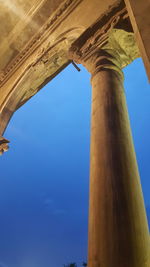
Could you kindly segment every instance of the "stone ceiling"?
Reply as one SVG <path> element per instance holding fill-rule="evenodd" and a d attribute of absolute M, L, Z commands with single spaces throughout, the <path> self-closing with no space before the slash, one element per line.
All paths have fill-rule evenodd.
<path fill-rule="evenodd" d="M 17 56 L 29 41 L 38 31 L 44 24 L 49 17 L 56 9 L 63 0 L 53 0 L 49 1 L 35 0 L 0 0 L 0 22 L 1 20 L 0 27 L 0 70 L 3 70 L 9 63 L 12 60 Z"/>

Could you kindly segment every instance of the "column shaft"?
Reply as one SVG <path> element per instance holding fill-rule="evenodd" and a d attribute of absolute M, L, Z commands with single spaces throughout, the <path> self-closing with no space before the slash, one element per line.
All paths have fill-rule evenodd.
<path fill-rule="evenodd" d="M 92 110 L 91 133 L 91 149 L 90 172 L 90 193 L 89 216 L 89 232 L 88 255 L 88 267 L 150 267 L 149 254 L 149 234 L 143 199 L 140 182 L 129 122 L 128 115 L 124 93 L 122 78 L 117 71 L 110 69 L 104 69 L 97 72 L 92 78 Z"/>

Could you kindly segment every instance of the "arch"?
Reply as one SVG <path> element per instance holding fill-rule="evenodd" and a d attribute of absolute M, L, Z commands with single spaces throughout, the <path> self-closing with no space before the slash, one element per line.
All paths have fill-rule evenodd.
<path fill-rule="evenodd" d="M 67 55 L 71 44 L 79 37 L 84 30 L 83 27 L 75 27 L 69 29 L 58 35 L 52 43 L 50 41 L 45 48 L 43 44 L 39 47 L 38 52 L 35 57 L 32 61 L 21 74 L 15 82 L 15 83 L 10 90 L 3 101 L 0 105 L 0 136 L 3 135 L 8 124 L 15 111 L 27 101 L 36 93 L 47 83 L 57 75 L 61 70 L 67 66 L 70 62 Z M 55 56 L 58 60 L 55 67 Z M 46 73 L 47 68 L 52 71 Z M 41 79 L 39 79 L 39 75 L 41 75 Z M 34 79 L 34 83 L 30 82 Z M 38 79 L 38 82 L 35 80 Z"/>
<path fill-rule="evenodd" d="M 3 135 L 8 124 L 11 118 L 22 98 L 25 93 L 24 87 L 23 84 L 24 83 L 28 73 L 29 73 L 30 65 L 18 79 L 10 91 L 6 96 L 2 104 L 1 103 L 0 121 L 0 136 L 2 136 Z"/>

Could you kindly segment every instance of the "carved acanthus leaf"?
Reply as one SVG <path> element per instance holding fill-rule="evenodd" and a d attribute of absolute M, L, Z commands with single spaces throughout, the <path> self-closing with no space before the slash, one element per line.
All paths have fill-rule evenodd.
<path fill-rule="evenodd" d="M 128 14 L 126 8 L 123 8 L 123 9 L 119 11 L 113 16 L 100 28 L 91 36 L 80 46 L 80 42 L 74 43 L 71 47 L 69 53 L 70 57 L 73 53 L 74 57 L 74 59 L 78 64 L 78 59 L 80 62 L 81 58 L 85 61 L 92 53 L 94 51 L 98 48 L 100 48 L 105 45 L 108 41 L 109 35 L 112 30 L 116 26 L 118 22 L 126 18 L 127 14 Z"/>
<path fill-rule="evenodd" d="M 82 63 L 86 61 L 97 51 L 101 49 L 107 52 L 112 55 L 112 58 L 117 58 L 119 68 L 123 68 L 132 62 L 136 58 L 140 56 L 138 48 L 134 38 L 134 33 L 129 31 L 124 30 L 123 27 L 119 28 L 120 25 L 123 25 L 124 21 L 128 19 L 128 13 L 125 7 L 120 10 L 105 23 L 104 26 L 100 27 L 94 34 L 87 38 L 87 40 L 82 41 L 82 36 L 80 37 L 81 41 L 79 40 L 72 45 L 69 51 L 69 58 L 74 60 L 77 63 Z"/>

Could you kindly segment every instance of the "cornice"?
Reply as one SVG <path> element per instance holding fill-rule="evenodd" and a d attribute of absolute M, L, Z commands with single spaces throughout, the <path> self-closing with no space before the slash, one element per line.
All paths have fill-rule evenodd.
<path fill-rule="evenodd" d="M 108 42 L 109 36 L 111 32 L 117 25 L 128 17 L 128 13 L 126 8 L 124 7 L 109 18 L 107 20 L 104 25 L 96 30 L 97 31 L 94 30 L 95 26 L 91 27 L 90 31 L 91 33 L 86 33 L 88 34 L 83 33 L 78 40 L 73 43 L 69 51 L 69 58 L 74 60 L 77 63 L 81 63 L 81 61 L 84 61 L 88 59 L 96 49 L 104 47 Z M 93 31 L 94 33 L 93 35 L 92 33 Z"/>
<path fill-rule="evenodd" d="M 126 8 L 122 3 L 116 7 L 107 15 L 105 14 L 103 18 L 98 21 L 78 38 L 71 46 L 69 50 L 69 59 L 73 60 L 77 63 L 80 63 L 87 67 L 90 72 L 92 65 L 99 54 L 103 54 L 108 55 L 109 59 L 105 65 L 106 68 L 112 68 L 117 69 L 113 66 L 116 66 L 120 70 L 132 62 L 136 58 L 140 56 L 138 48 L 135 39 L 132 27 L 130 22 L 128 13 Z M 108 66 L 107 67 L 109 60 L 112 63 Z M 104 68 L 103 64 L 100 68 Z M 103 51 L 103 53 L 100 53 L 100 50 Z"/>
<path fill-rule="evenodd" d="M 31 39 L 23 50 L 17 55 L 13 61 L 11 61 L 7 68 L 0 72 L 0 86 L 1 88 L 4 84 L 12 75 L 38 47 L 43 43 L 47 36 L 49 36 L 59 25 L 75 8 L 79 3 L 83 1 L 84 0 L 65 0 L 60 6 L 54 13 L 54 14 L 46 23 L 35 36 Z"/>

